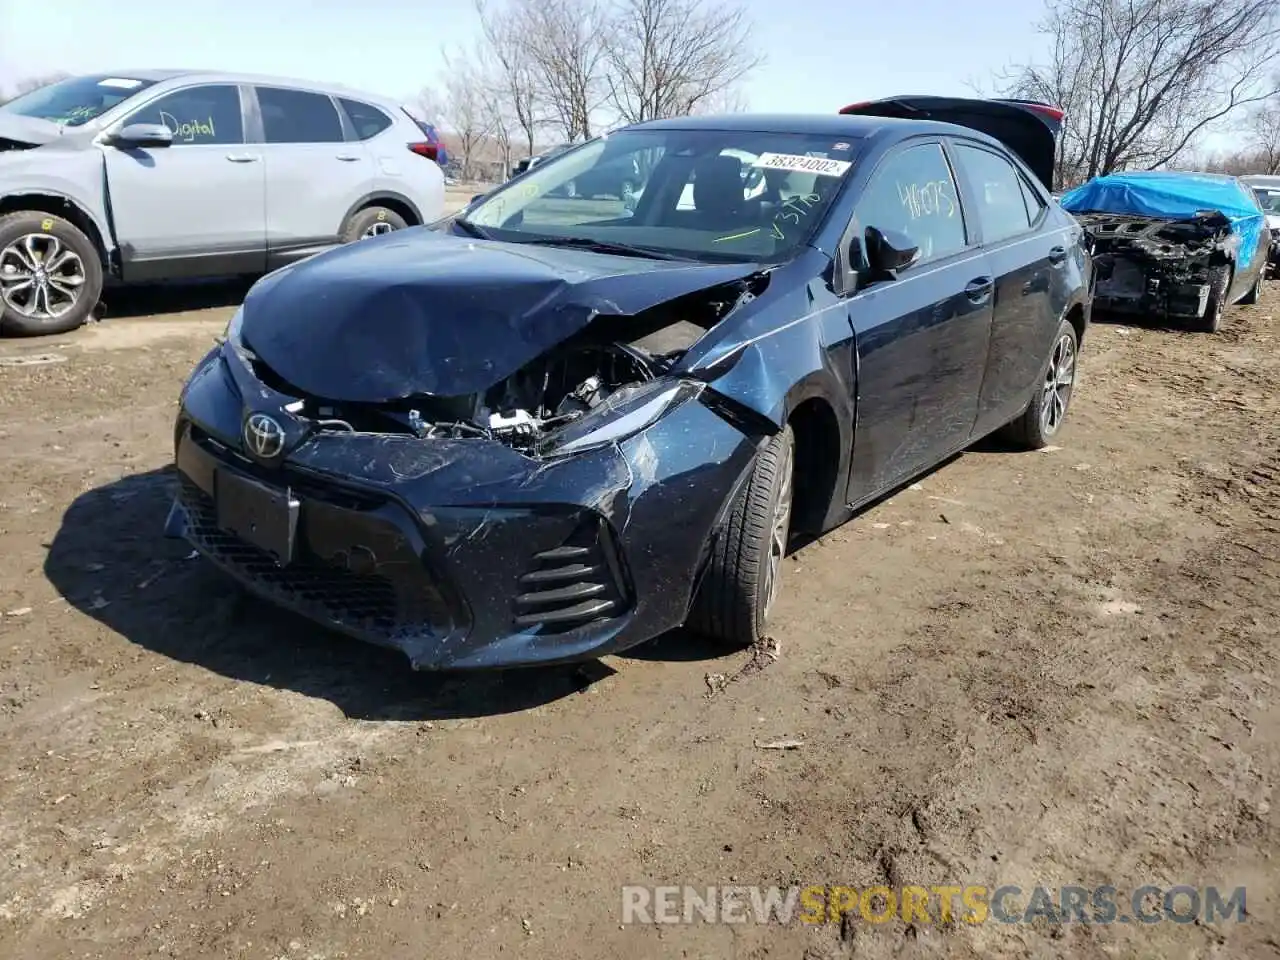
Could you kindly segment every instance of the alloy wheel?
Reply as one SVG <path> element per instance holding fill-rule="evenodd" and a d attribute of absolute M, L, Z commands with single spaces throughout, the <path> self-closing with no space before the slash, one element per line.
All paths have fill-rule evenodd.
<path fill-rule="evenodd" d="M 362 239 L 365 239 L 388 234 L 395 231 L 395 226 L 389 222 L 385 221 L 376 221 L 367 228 L 362 235 Z"/>
<path fill-rule="evenodd" d="M 0 298 L 6 308 L 27 319 L 55 320 L 64 316 L 76 307 L 87 278 L 84 264 L 80 256 L 58 237 L 47 233 L 32 233 L 17 238 L 0 251 Z"/>
<path fill-rule="evenodd" d="M 1041 427 L 1045 436 L 1051 436 L 1059 429 L 1066 413 L 1074 383 L 1076 364 L 1076 354 L 1075 341 L 1072 334 L 1063 332 L 1056 343 L 1045 376 L 1040 415 Z"/>
<path fill-rule="evenodd" d="M 769 552 L 764 573 L 763 593 L 764 597 L 763 613 L 766 618 L 779 593 L 782 567 L 789 539 L 792 510 L 793 470 L 792 466 L 793 448 L 790 443 L 783 447 L 776 467 L 779 477 L 779 489 L 774 504 L 769 535 Z"/>

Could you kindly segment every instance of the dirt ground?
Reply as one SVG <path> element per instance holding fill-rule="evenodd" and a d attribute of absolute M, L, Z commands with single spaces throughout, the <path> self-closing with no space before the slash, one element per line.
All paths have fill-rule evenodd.
<path fill-rule="evenodd" d="M 774 632 L 777 656 L 719 655 L 680 633 L 589 668 L 452 677 L 411 674 L 399 656 L 334 636 L 250 600 L 161 531 L 169 497 L 172 418 L 181 381 L 226 323 L 237 289 L 141 292 L 116 300 L 111 319 L 64 337 L 0 343 L 0 957 L 402 958 L 573 958 L 1260 957 L 1280 955 L 1275 787 L 1280 769 L 1280 703 L 1276 696 L 1280 593 L 1280 282 L 1256 306 L 1231 309 L 1219 336 L 1098 323 L 1085 342 L 1077 397 L 1057 446 L 1027 455 L 979 445 L 790 559 Z M 1247 886 L 1247 922 L 1142 925 L 1026 924 L 622 925 L 620 885 L 657 884 L 1066 884 Z M 761 749 L 779 738 L 801 741 L 794 750 Z"/>

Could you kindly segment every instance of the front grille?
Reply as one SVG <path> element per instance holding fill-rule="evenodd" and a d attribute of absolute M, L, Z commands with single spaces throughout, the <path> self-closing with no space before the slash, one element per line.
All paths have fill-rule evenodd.
<path fill-rule="evenodd" d="M 620 560 L 608 524 L 600 520 L 586 521 L 560 546 L 534 554 L 529 568 L 518 580 L 518 592 L 513 604 L 515 625 L 522 630 L 538 626 L 543 633 L 561 632 L 621 613 L 626 605 L 626 593 Z"/>
<path fill-rule="evenodd" d="M 404 638 L 446 634 L 452 626 L 449 608 L 440 592 L 423 569 L 405 570 L 394 580 L 379 574 L 359 574 L 306 555 L 304 543 L 298 546 L 303 555 L 286 566 L 279 565 L 272 556 L 217 526 L 213 498 L 185 477 L 180 486 L 180 500 L 187 518 L 187 535 L 199 549 L 277 601 L 315 619 L 349 629 L 376 641 L 393 642 Z"/>

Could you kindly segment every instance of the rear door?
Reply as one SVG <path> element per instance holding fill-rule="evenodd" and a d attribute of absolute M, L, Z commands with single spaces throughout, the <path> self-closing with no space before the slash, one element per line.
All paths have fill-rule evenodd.
<path fill-rule="evenodd" d="M 858 419 L 848 492 L 849 503 L 861 502 L 961 449 L 968 441 L 974 424 L 992 321 L 992 276 L 985 258 L 970 236 L 960 194 L 940 141 L 914 139 L 882 159 L 856 202 L 848 239 L 858 239 L 860 248 L 867 228 L 898 231 L 920 248 L 920 260 L 893 279 L 861 282 L 848 300 L 850 321 L 855 331 L 858 359 Z M 857 273 L 865 273 L 865 261 L 850 266 Z"/>
<path fill-rule="evenodd" d="M 295 259 L 339 242 L 342 225 L 347 214 L 368 191 L 375 169 L 371 158 L 360 142 L 348 142 L 347 132 L 335 101 L 326 94 L 291 88 L 258 85 L 254 87 L 260 120 L 262 147 L 266 165 L 267 249 L 273 261 Z"/>
<path fill-rule="evenodd" d="M 264 163 L 259 145 L 246 143 L 242 90 L 236 84 L 204 84 L 172 91 L 146 103 L 113 126 L 141 123 L 166 125 L 174 136 L 170 146 L 157 148 L 102 147 L 113 226 L 121 249 L 124 279 L 134 281 L 180 276 L 206 276 L 262 272 L 265 266 L 266 213 Z"/>
<path fill-rule="evenodd" d="M 1057 287 L 1065 274 L 1070 238 L 1067 226 L 1058 227 L 1050 218 L 1049 204 L 1007 157 L 982 143 L 957 138 L 949 142 L 967 207 L 971 212 L 995 280 L 994 313 L 988 357 L 979 400 L 976 433 L 984 433 L 1008 421 L 1022 409 L 1036 383 L 1060 321 L 1056 304 L 1066 302 Z"/>
<path fill-rule="evenodd" d="M 1063 111 L 1047 104 L 1024 100 L 1004 99 L 981 99 L 931 96 L 902 96 L 852 104 L 842 109 L 840 114 L 909 118 L 951 123 L 979 131 L 1001 142 L 1021 159 L 1048 191 L 1053 189 L 1057 138 L 1060 133 Z"/>

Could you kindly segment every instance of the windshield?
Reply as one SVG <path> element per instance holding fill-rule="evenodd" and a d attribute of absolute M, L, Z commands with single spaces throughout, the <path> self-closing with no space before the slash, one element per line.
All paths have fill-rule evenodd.
<path fill-rule="evenodd" d="M 68 126 L 80 126 L 94 119 L 113 107 L 154 83 L 153 81 L 113 76 L 95 76 L 70 78 L 37 89 L 0 106 L 1 111 L 49 121 Z"/>
<path fill-rule="evenodd" d="M 1280 213 L 1280 187 L 1273 188 L 1254 188 L 1254 193 L 1257 199 L 1259 205 L 1267 214 L 1276 213 Z"/>
<path fill-rule="evenodd" d="M 790 257 L 816 231 L 853 165 L 853 144 L 822 135 L 750 131 L 645 129 L 616 132 L 540 162 L 517 180 L 495 191 L 466 211 L 466 221 L 485 230 L 494 239 L 519 242 L 554 242 L 559 238 L 617 244 L 694 259 L 778 261 Z"/>

